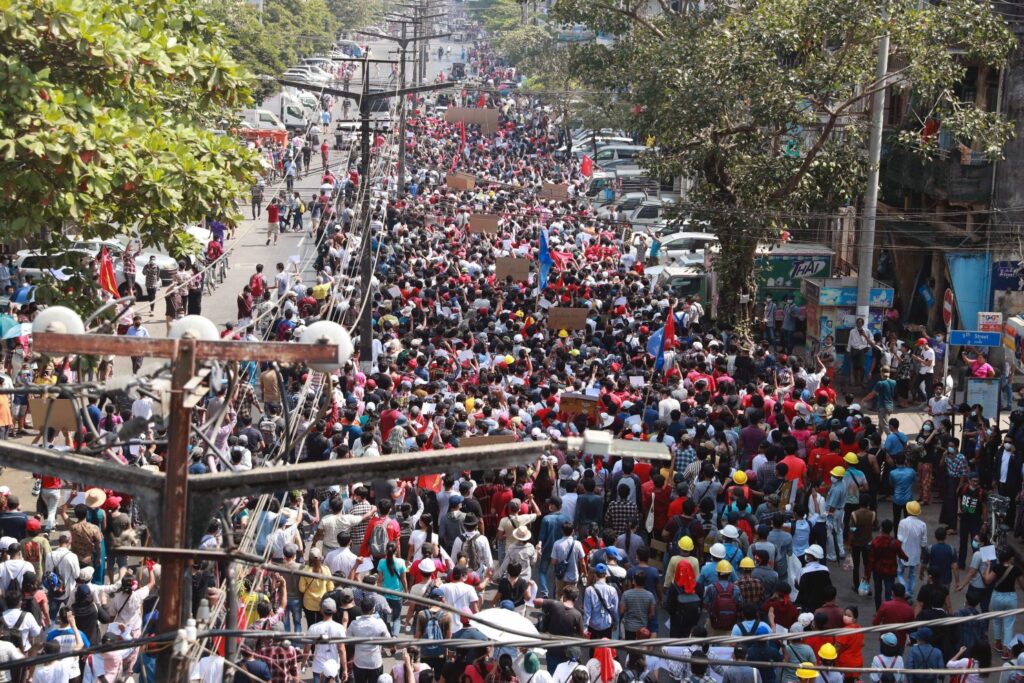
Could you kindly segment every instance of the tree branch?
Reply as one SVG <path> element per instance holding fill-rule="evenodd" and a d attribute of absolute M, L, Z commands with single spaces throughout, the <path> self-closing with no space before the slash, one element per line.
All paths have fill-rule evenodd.
<path fill-rule="evenodd" d="M 906 67 L 886 75 L 886 77 L 877 81 L 863 92 L 843 102 L 840 106 L 829 112 L 829 118 L 812 147 L 807 154 L 800 166 L 788 180 L 779 189 L 772 193 L 771 198 L 777 200 L 782 198 L 793 192 L 801 180 L 809 171 L 811 165 L 826 144 L 835 127 L 840 116 L 856 103 L 877 92 L 894 84 L 891 76 L 898 75 L 910 67 Z"/>
<path fill-rule="evenodd" d="M 648 19 L 639 15 L 635 10 L 624 9 L 616 6 L 602 3 L 595 3 L 594 8 L 603 9 L 612 13 L 620 15 L 632 20 L 645 28 L 654 34 L 662 41 L 668 40 L 666 35 Z"/>

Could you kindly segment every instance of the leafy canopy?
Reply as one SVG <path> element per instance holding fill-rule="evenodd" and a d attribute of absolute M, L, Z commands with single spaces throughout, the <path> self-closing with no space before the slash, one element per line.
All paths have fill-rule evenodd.
<path fill-rule="evenodd" d="M 657 151 L 644 161 L 662 177 L 680 175 L 696 181 L 689 199 L 712 220 L 723 250 L 715 265 L 722 291 L 718 309 L 734 312 L 740 320 L 750 315 L 750 305 L 741 306 L 739 295 L 754 292 L 753 259 L 757 244 L 776 241 L 782 229 L 795 227 L 792 221 L 772 218 L 786 212 L 831 211 L 856 199 L 862 191 L 866 169 L 865 145 L 869 124 L 868 103 L 879 88 L 912 89 L 919 117 L 909 122 L 903 139 L 927 152 L 935 142 L 919 135 L 925 117 L 935 118 L 958 139 L 995 158 L 1010 135 L 1010 126 L 996 114 L 959 100 L 954 92 L 970 64 L 1001 65 L 1013 45 L 1012 35 L 986 5 L 972 0 L 949 0 L 936 5 L 912 0 L 704 0 L 699 11 L 695 2 L 683 2 L 677 11 L 665 0 L 558 0 L 552 13 L 557 21 L 581 24 L 619 37 L 613 45 L 590 44 L 572 47 L 572 72 L 588 87 L 638 107 L 632 128 L 656 141 Z M 889 73 L 883 80 L 874 77 L 879 36 L 891 35 Z"/>
<path fill-rule="evenodd" d="M 0 0 L 0 79 L 5 95 L 0 106 L 0 200 L 5 221 L 5 237 L 31 239 L 46 230 L 55 235 L 73 231 L 87 238 L 109 238 L 120 232 L 137 232 L 146 245 L 163 245 L 173 251 L 188 240 L 183 228 L 207 215 L 235 215 L 236 198 L 246 189 L 259 169 L 259 158 L 234 139 L 212 132 L 229 112 L 250 102 L 247 80 L 221 42 L 219 30 L 185 0 Z"/>

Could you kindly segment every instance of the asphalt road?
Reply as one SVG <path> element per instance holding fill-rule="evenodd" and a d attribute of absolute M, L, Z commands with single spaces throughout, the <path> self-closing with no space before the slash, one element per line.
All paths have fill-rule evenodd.
<path fill-rule="evenodd" d="M 302 263 L 310 263 L 311 240 L 306 231 L 282 233 L 278 245 L 266 246 L 265 219 L 251 220 L 247 196 L 239 201 L 240 210 L 246 217 L 227 244 L 230 266 L 225 282 L 217 286 L 215 294 L 204 296 L 202 314 L 217 323 L 223 330 L 223 323 L 236 320 L 236 298 L 259 262 L 265 264 L 265 272 L 272 282 L 276 262 L 287 262 L 296 255 Z M 872 597 L 858 595 L 852 586 L 851 572 L 832 567 L 833 581 L 839 592 L 838 602 L 840 606 L 856 605 L 860 611 L 860 624 L 869 624 L 875 611 Z M 4 473 L 3 483 L 9 486 L 21 497 L 23 509 L 35 510 L 35 499 L 31 497 L 31 479 L 30 474 L 9 470 Z M 319 154 L 315 152 L 312 172 L 295 185 L 305 199 L 317 192 L 321 170 Z M 153 336 L 165 336 L 163 302 L 158 302 L 155 315 L 150 315 L 148 305 L 141 308 L 145 324 Z M 903 411 L 897 413 L 905 433 L 916 435 L 923 417 L 917 412 Z M 937 521 L 939 506 L 934 497 L 933 504 L 924 508 L 922 518 L 928 523 L 930 540 Z M 437 42 L 433 42 L 434 55 L 428 65 L 428 79 L 433 79 L 439 71 L 450 66 L 450 60 L 436 61 Z M 865 642 L 864 654 L 866 666 L 878 649 L 878 637 L 869 636 Z M 374 57 L 381 57 L 393 48 L 389 44 L 381 42 L 371 45 Z M 115 365 L 117 374 L 131 372 L 128 360 L 124 359 Z M 879 518 L 889 517 L 890 503 L 880 503 Z M 953 609 L 963 606 L 963 592 L 953 595 Z M 302 274 L 307 283 L 314 274 L 308 266 Z M 267 202 L 280 187 L 268 188 L 266 195 Z M 147 359 L 145 369 L 155 367 L 159 360 Z M 460 45 L 453 44 L 453 56 L 457 61 Z M 331 156 L 335 161 L 340 153 L 332 148 Z M 956 547 L 959 538 L 952 536 L 949 541 Z M 392 663 L 387 662 L 385 671 L 389 670 Z M 663 614 L 659 622 L 665 624 Z M 339 105 L 335 118 L 340 112 Z"/>

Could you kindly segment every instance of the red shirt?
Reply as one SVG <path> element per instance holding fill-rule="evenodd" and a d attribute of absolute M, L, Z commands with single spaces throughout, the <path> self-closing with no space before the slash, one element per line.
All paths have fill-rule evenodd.
<path fill-rule="evenodd" d="M 359 552 L 359 557 L 372 557 L 369 547 L 369 542 L 372 536 L 372 532 L 375 527 L 381 524 L 387 524 L 386 529 L 389 541 L 397 542 L 400 538 L 401 533 L 398 521 L 389 517 L 385 518 L 379 517 L 376 513 L 369 520 Z"/>
<path fill-rule="evenodd" d="M 267 211 L 268 223 L 275 223 L 279 222 L 280 208 L 278 204 L 272 204 L 267 207 Z"/>
<path fill-rule="evenodd" d="M 869 547 L 867 563 L 868 574 L 873 573 L 885 576 L 895 576 L 897 572 L 898 559 L 907 560 L 907 556 L 903 550 L 899 540 L 891 536 L 882 534 L 873 539 Z"/>
<path fill-rule="evenodd" d="M 798 480 L 802 478 L 807 468 L 806 463 L 796 455 L 788 455 L 783 458 L 780 464 L 784 464 L 788 467 L 786 480 Z"/>
<path fill-rule="evenodd" d="M 912 622 L 915 618 L 914 609 L 906 600 L 894 599 L 883 602 L 873 618 L 872 625 L 891 624 L 900 624 Z M 906 640 L 908 631 L 902 630 L 895 631 L 898 642 L 897 647 L 903 649 Z"/>

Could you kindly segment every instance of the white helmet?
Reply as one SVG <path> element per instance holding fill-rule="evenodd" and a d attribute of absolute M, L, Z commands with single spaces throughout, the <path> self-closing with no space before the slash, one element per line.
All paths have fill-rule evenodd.
<path fill-rule="evenodd" d="M 721 531 L 722 536 L 728 539 L 735 540 L 739 538 L 739 531 L 737 527 L 731 524 L 727 524 Z"/>
<path fill-rule="evenodd" d="M 824 552 L 821 546 L 817 544 L 811 544 L 805 552 L 805 555 L 809 555 L 813 557 L 818 560 L 824 559 Z"/>
<path fill-rule="evenodd" d="M 692 343 L 692 349 L 695 351 L 702 351 L 703 349 L 703 345 L 701 342 L 697 341 Z"/>
<path fill-rule="evenodd" d="M 724 559 L 726 552 L 725 546 L 721 543 L 715 543 L 711 546 L 709 551 L 710 555 L 718 559 Z"/>

